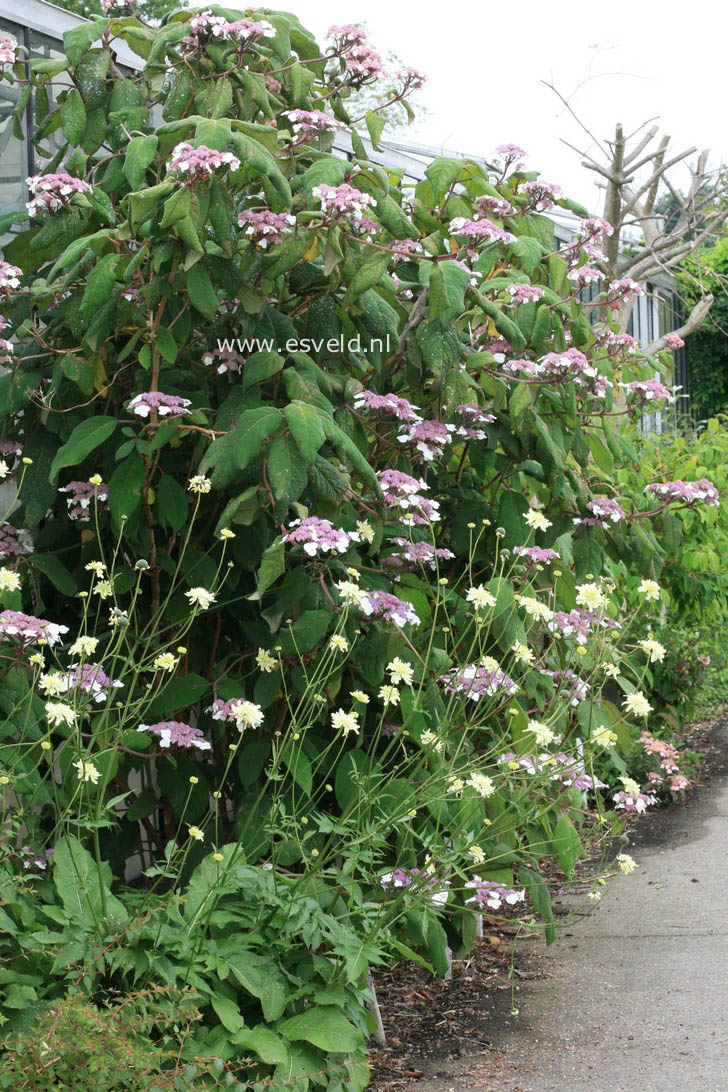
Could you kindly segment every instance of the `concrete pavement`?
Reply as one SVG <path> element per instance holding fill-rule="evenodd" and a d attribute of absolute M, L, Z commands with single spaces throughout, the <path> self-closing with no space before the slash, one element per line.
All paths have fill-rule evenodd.
<path fill-rule="evenodd" d="M 563 924 L 555 943 L 534 957 L 539 976 L 521 986 L 518 996 L 519 1015 L 507 1018 L 493 1036 L 489 1053 L 429 1065 L 429 1076 L 415 1084 L 419 1092 L 665 1092 L 728 1092 L 728 771 L 719 769 L 693 798 L 646 822 L 644 835 L 639 827 L 628 850 L 640 866 L 635 874 L 615 878 L 594 911 Z M 583 894 L 562 900 L 574 912 L 590 911 L 591 905 Z M 723 726 L 720 737 L 728 751 L 728 730 Z"/>

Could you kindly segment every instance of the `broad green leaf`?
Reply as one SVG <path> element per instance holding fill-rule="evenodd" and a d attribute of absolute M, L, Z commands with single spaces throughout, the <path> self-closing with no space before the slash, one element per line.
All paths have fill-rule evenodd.
<path fill-rule="evenodd" d="M 116 272 L 120 259 L 116 254 L 108 254 L 99 260 L 89 274 L 81 303 L 81 313 L 84 318 L 88 318 L 96 314 L 108 300 L 114 287 L 116 279 Z"/>
<path fill-rule="evenodd" d="M 101 37 L 107 26 L 107 19 L 100 16 L 92 16 L 89 21 L 83 23 L 64 33 L 63 40 L 63 49 L 71 66 L 77 65 L 85 51 L 96 41 Z"/>
<path fill-rule="evenodd" d="M 281 370 L 285 359 L 278 353 L 272 351 L 262 350 L 251 355 L 246 361 L 243 368 L 243 389 L 247 390 L 250 386 L 269 378 Z"/>
<path fill-rule="evenodd" d="M 428 313 L 430 320 L 440 319 L 443 324 L 448 323 L 462 313 L 464 309 L 465 293 L 469 283 L 469 272 L 452 261 L 435 264 L 429 281 L 428 292 Z"/>
<path fill-rule="evenodd" d="M 425 174 L 431 185 L 434 203 L 439 204 L 452 185 L 459 177 L 464 165 L 463 160 L 456 160 L 444 157 L 437 157 L 426 167 Z"/>
<path fill-rule="evenodd" d="M 286 981 L 271 957 L 242 949 L 233 957 L 228 956 L 231 970 L 238 981 L 249 993 L 259 999 L 266 1021 L 273 1022 L 281 1016 L 285 1009 L 289 993 Z"/>
<path fill-rule="evenodd" d="M 292 436 L 278 436 L 272 442 L 266 452 L 266 463 L 268 479 L 275 498 L 289 504 L 298 498 L 305 487 L 307 481 L 306 464 Z"/>
<path fill-rule="evenodd" d="M 190 268 L 186 274 L 188 292 L 191 304 L 208 319 L 214 318 L 219 308 L 219 300 L 215 292 L 209 275 L 200 262 Z"/>
<path fill-rule="evenodd" d="M 276 1033 L 262 1023 L 252 1028 L 246 1028 L 235 1034 L 232 1041 L 234 1045 L 256 1053 L 266 1064 L 284 1064 L 288 1062 L 289 1054 L 287 1046 Z"/>
<path fill-rule="evenodd" d="M 292 435 L 306 463 L 311 463 L 319 449 L 325 441 L 324 431 L 319 412 L 311 406 L 299 401 L 294 401 L 284 408 L 284 412 Z"/>
<path fill-rule="evenodd" d="M 373 110 L 368 110 L 366 114 L 366 123 L 372 145 L 376 151 L 378 149 L 379 140 L 386 123 L 386 118 L 382 112 L 377 112 Z"/>
<path fill-rule="evenodd" d="M 128 915 L 122 903 L 112 895 L 109 889 L 111 882 L 111 871 L 107 862 L 102 862 L 100 875 L 95 861 L 74 835 L 66 835 L 55 841 L 52 874 L 55 887 L 68 916 L 93 932 L 101 924 L 103 916 L 102 903 L 102 888 L 106 898 L 107 912 L 110 920 L 118 925 L 128 921 Z"/>
<path fill-rule="evenodd" d="M 133 453 L 121 462 L 115 470 L 110 480 L 108 500 L 109 510 L 116 524 L 120 525 L 123 520 L 131 518 L 137 510 L 141 504 L 146 472 L 145 464 L 138 454 Z"/>
<path fill-rule="evenodd" d="M 241 1014 L 237 1005 L 233 1001 L 221 996 L 212 996 L 210 1000 L 213 1008 L 223 1026 L 231 1033 L 239 1033 L 245 1026 L 245 1021 Z"/>
<path fill-rule="evenodd" d="M 577 832 L 571 820 L 568 815 L 562 813 L 556 825 L 552 842 L 553 849 L 559 864 L 568 879 L 571 879 L 574 866 L 577 860 L 585 856 L 583 848 Z"/>
<path fill-rule="evenodd" d="M 363 1044 L 363 1035 L 343 1014 L 329 1007 L 312 1006 L 304 1012 L 288 1019 L 278 1026 L 278 1031 L 290 1041 L 305 1040 L 327 1052 L 336 1053 L 348 1053 L 356 1050 Z"/>
<path fill-rule="evenodd" d="M 188 515 L 188 504 L 187 495 L 184 489 L 171 474 L 165 474 L 159 479 L 156 489 L 156 511 L 161 522 L 177 533 L 186 523 Z"/>
<path fill-rule="evenodd" d="M 128 144 L 124 161 L 123 171 L 133 191 L 140 190 L 143 186 L 147 169 L 153 161 L 158 147 L 158 137 L 153 134 L 132 137 Z"/>
<path fill-rule="evenodd" d="M 65 467 L 76 466 L 80 463 L 96 448 L 110 438 L 119 423 L 115 418 L 99 416 L 85 420 L 75 427 L 69 439 L 57 452 L 50 469 L 50 475 L 51 481 L 56 481 L 60 470 Z"/>
<path fill-rule="evenodd" d="M 83 136 L 86 126 L 86 108 L 78 90 L 74 87 L 68 94 L 61 108 L 61 123 L 65 139 L 72 145 L 78 144 Z"/>
<path fill-rule="evenodd" d="M 542 249 L 540 244 L 536 239 L 523 235 L 518 237 L 515 241 L 509 243 L 508 246 L 511 251 L 518 259 L 525 273 L 531 275 L 539 264 L 542 256 Z"/>
<path fill-rule="evenodd" d="M 187 713 L 191 706 L 195 705 L 210 690 L 210 683 L 199 675 L 193 674 L 175 676 L 164 684 L 146 711 L 145 715 L 152 723 L 152 718 L 161 719 L 166 714 L 174 712 Z"/>
<path fill-rule="evenodd" d="M 262 598 L 265 593 L 272 585 L 285 571 L 285 559 L 284 546 L 282 540 L 278 539 L 264 551 L 257 575 L 257 597 Z"/>
<path fill-rule="evenodd" d="M 28 564 L 37 571 L 46 576 L 53 586 L 65 596 L 70 597 L 74 596 L 78 590 L 78 584 L 75 578 L 59 558 L 52 554 L 34 554 L 28 558 Z"/>
<path fill-rule="evenodd" d="M 520 883 L 524 885 L 527 894 L 530 898 L 536 910 L 546 923 L 545 936 L 547 945 L 554 941 L 556 935 L 551 898 L 548 888 L 539 873 L 525 866 L 521 866 L 519 870 Z"/>

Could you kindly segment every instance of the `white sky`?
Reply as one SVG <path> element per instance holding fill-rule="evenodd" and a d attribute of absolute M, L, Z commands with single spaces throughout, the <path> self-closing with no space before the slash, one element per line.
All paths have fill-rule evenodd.
<path fill-rule="evenodd" d="M 559 183 L 568 195 L 601 212 L 593 174 L 581 168 L 579 155 L 559 142 L 562 137 L 583 150 L 590 141 L 542 80 L 553 82 L 570 102 L 576 113 L 600 139 L 613 135 L 615 122 L 621 121 L 629 133 L 650 117 L 673 137 L 673 153 L 693 145 L 710 148 L 713 166 L 728 158 L 728 127 L 726 123 L 726 37 L 728 14 L 722 0 L 662 0 L 562 0 L 558 5 L 541 0 L 418 0 L 282 0 L 281 9 L 291 11 L 322 40 L 330 23 L 365 22 L 372 46 L 383 52 L 390 50 L 428 76 L 428 83 L 419 96 L 431 113 L 401 137 L 474 154 L 488 154 L 498 143 L 513 142 L 528 150 L 528 167 L 539 170 L 546 180 Z"/>

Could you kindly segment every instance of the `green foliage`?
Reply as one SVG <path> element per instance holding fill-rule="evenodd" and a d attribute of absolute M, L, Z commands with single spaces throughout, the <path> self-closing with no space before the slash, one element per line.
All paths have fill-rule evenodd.
<path fill-rule="evenodd" d="M 332 155 L 332 129 L 295 131 L 289 109 L 331 109 L 344 121 L 346 93 L 357 85 L 340 41 L 323 64 L 320 47 L 292 15 L 263 11 L 270 24 L 241 44 L 238 30 L 193 35 L 188 12 L 175 11 L 158 31 L 133 15 L 112 19 L 113 33 L 146 59 L 133 78 L 117 72 L 104 18 L 66 35 L 68 81 L 35 136 L 40 156 L 51 132 L 60 147 L 48 171 L 67 170 L 77 188 L 8 245 L 4 258 L 20 268 L 20 285 L 2 288 L 2 309 L 15 343 L 0 410 L 15 504 L 2 536 L 0 789 L 4 800 L 0 880 L 5 1034 L 14 1036 L 75 990 L 94 1003 L 186 983 L 201 1020 L 172 1028 L 151 1018 L 153 1037 L 209 1086 L 215 1067 L 255 1088 L 363 1089 L 367 1083 L 368 966 L 407 955 L 444 974 L 448 949 L 467 951 L 477 910 L 500 911 L 492 884 L 529 904 L 524 925 L 556 934 L 545 861 L 569 875 L 584 852 L 583 795 L 605 783 L 603 822 L 620 829 L 613 797 L 630 768 L 644 715 L 662 716 L 676 700 L 644 645 L 665 607 L 722 611 L 725 589 L 715 559 L 725 533 L 714 506 L 646 504 L 644 485 L 668 476 L 715 477 L 726 430 L 711 422 L 698 454 L 676 437 L 671 465 L 614 407 L 613 383 L 653 376 L 654 364 L 622 350 L 606 303 L 594 329 L 573 292 L 532 186 L 536 174 L 438 157 L 414 188 L 358 152 L 352 163 Z M 188 1081 L 164 1052 L 160 1080 Z M 174 170 L 193 150 L 211 169 Z M 48 69 L 30 67 L 36 96 L 46 90 Z M 619 502 L 616 520 L 599 515 L 604 500 Z M 29 87 L 22 62 L 5 76 Z M 325 188 L 345 183 L 344 189 L 331 209 Z M 646 599 L 642 579 L 665 582 Z"/>
<path fill-rule="evenodd" d="M 698 273 L 704 291 L 711 291 L 715 298 L 706 320 L 686 341 L 689 356 L 691 383 L 691 411 L 695 419 L 702 420 L 728 412 L 728 349 L 726 345 L 726 334 L 728 330 L 728 295 L 725 278 L 728 273 L 728 239 L 722 239 L 714 247 L 700 252 Z M 682 279 L 682 287 L 687 300 L 692 301 L 695 295 L 693 271 L 695 259 L 685 263 L 685 273 Z"/>

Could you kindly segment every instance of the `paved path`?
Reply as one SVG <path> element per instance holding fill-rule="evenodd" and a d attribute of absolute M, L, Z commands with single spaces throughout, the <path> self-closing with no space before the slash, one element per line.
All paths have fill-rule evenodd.
<path fill-rule="evenodd" d="M 722 770 L 688 804 L 668 810 L 650 823 L 646 845 L 629 848 L 640 868 L 630 877 L 618 877 L 593 913 L 563 927 L 555 944 L 537 957 L 538 968 L 547 975 L 522 984 L 518 999 L 520 1015 L 510 1018 L 493 1037 L 494 1051 L 430 1067 L 435 1076 L 416 1083 L 419 1092 L 668 1092 L 728 1092 L 728 771 Z M 585 899 L 569 898 L 568 905 L 584 910 Z M 728 748 L 728 730 L 721 733 Z"/>

